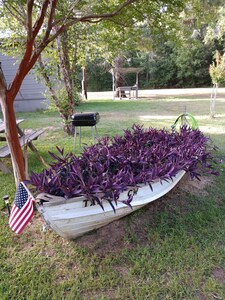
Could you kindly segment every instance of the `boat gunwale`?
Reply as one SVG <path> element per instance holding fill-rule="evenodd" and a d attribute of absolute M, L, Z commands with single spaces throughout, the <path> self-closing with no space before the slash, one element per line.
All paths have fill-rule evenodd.
<path fill-rule="evenodd" d="M 56 196 L 51 194 L 45 193 L 41 193 L 37 195 L 36 200 L 36 201 L 39 206 L 48 207 L 78 202 L 84 202 L 86 201 L 90 203 L 90 200 L 86 198 L 88 197 L 83 196 L 79 196 L 70 198 L 66 198 L 61 196 Z M 137 191 L 141 188 L 149 186 L 149 188 L 151 191 L 150 184 L 153 185 L 159 183 L 163 184 L 163 182 L 168 182 L 168 180 L 164 179 L 156 179 L 149 184 L 149 183 L 144 184 L 144 183 L 136 185 L 137 186 L 131 186 L 122 192 L 121 191 L 120 195 L 128 193 L 129 191 L 133 191 L 137 190 Z M 176 175 L 170 178 L 171 182 L 172 183 L 177 177 L 181 177 L 181 179 L 186 172 L 184 170 L 180 170 Z M 103 203 L 108 203 L 108 201 L 103 199 Z M 88 207 L 91 205 L 86 206 Z M 94 205 L 92 205 L 92 206 L 96 206 Z"/>

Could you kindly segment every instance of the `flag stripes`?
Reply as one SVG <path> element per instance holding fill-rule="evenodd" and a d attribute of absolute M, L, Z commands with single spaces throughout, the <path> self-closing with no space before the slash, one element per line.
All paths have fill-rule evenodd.
<path fill-rule="evenodd" d="M 24 229 L 28 223 L 29 223 L 32 218 L 34 213 L 34 209 L 33 205 L 35 201 L 33 197 L 23 183 L 20 183 L 20 184 L 17 190 L 12 209 L 9 220 L 9 226 L 12 230 L 18 234 L 21 234 Z"/>

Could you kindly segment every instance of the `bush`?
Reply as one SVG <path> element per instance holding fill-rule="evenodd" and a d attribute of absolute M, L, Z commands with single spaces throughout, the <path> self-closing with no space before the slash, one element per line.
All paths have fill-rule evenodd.
<path fill-rule="evenodd" d="M 225 83 L 225 55 L 221 56 L 219 52 L 217 50 L 214 57 L 216 60 L 216 62 L 214 62 L 210 65 L 209 70 L 209 71 L 213 84 L 219 84 L 224 85 Z"/>
<path fill-rule="evenodd" d="M 117 136 L 113 138 L 105 137 L 99 140 L 98 144 L 93 145 L 85 148 L 83 153 L 78 157 L 71 153 L 66 154 L 58 148 L 59 154 L 50 153 L 54 160 L 50 169 L 44 170 L 39 174 L 31 173 L 30 179 L 30 183 L 36 187 L 36 192 L 40 193 L 43 192 L 68 198 L 84 195 L 93 204 L 97 203 L 102 206 L 103 199 L 109 201 L 112 206 L 118 199 L 120 193 L 131 187 L 137 187 L 141 184 L 151 184 L 155 179 L 163 180 L 167 180 L 174 177 L 181 170 L 186 171 L 193 178 L 199 178 L 201 173 L 211 173 L 216 174 L 211 165 L 212 159 L 211 150 L 208 145 L 208 138 L 204 136 L 202 132 L 198 130 L 192 130 L 186 127 L 182 127 L 180 132 L 169 132 L 164 129 L 160 130 L 150 128 L 146 130 L 142 127 L 137 125 L 133 125 L 132 130 L 125 130 L 124 136 Z M 128 200 L 124 203 L 129 204 Z"/>
<path fill-rule="evenodd" d="M 65 88 L 63 87 L 59 87 L 57 91 L 56 89 L 56 95 L 58 99 L 60 107 L 64 114 L 67 115 L 70 113 L 70 107 L 68 101 L 68 96 Z M 76 106 L 80 105 L 81 101 L 82 101 L 81 98 L 78 93 L 76 88 L 74 86 L 73 91 L 74 106 Z M 46 93 L 46 99 L 47 97 L 50 101 L 48 108 L 49 111 L 58 111 L 57 106 L 53 99 L 48 95 Z"/>

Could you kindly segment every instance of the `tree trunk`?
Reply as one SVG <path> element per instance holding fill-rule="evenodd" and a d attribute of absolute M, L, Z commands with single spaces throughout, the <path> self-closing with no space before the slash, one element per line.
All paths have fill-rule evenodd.
<path fill-rule="evenodd" d="M 124 75 L 118 70 L 123 67 L 124 61 L 124 57 L 120 56 L 118 56 L 115 60 L 114 62 L 115 66 L 115 97 L 119 97 L 119 90 L 118 92 L 117 88 L 125 85 L 124 80 L 125 82 Z M 125 91 L 121 91 L 121 96 L 125 98 L 126 96 Z"/>
<path fill-rule="evenodd" d="M 217 83 L 216 82 L 213 86 L 213 89 L 211 94 L 210 107 L 210 116 L 211 118 L 215 118 L 215 113 L 216 109 L 215 108 L 216 104 L 216 100 L 218 88 L 219 87 Z"/>
<path fill-rule="evenodd" d="M 56 40 L 57 49 L 59 60 L 61 74 L 62 74 L 68 98 L 68 108 L 66 124 L 66 132 L 70 135 L 74 134 L 73 133 L 73 127 L 71 122 L 69 122 L 70 118 L 74 113 L 75 112 L 74 105 L 73 93 L 72 76 L 72 72 L 70 66 L 68 50 L 67 43 L 68 45 L 68 37 L 66 32 L 65 31 L 62 35 L 57 37 Z"/>
<path fill-rule="evenodd" d="M 86 67 L 83 67 L 82 70 L 82 76 L 83 74 L 82 78 L 83 76 L 82 81 L 82 97 L 87 100 L 87 94 L 86 79 Z"/>
<path fill-rule="evenodd" d="M 27 74 L 32 68 L 36 62 L 41 52 L 54 40 L 61 34 L 66 31 L 69 27 L 78 22 L 96 22 L 96 15 L 94 14 L 83 16 L 78 18 L 74 16 L 74 9 L 65 14 L 65 18 L 58 15 L 57 5 L 59 5 L 58 0 L 48 0 L 38 1 L 30 0 L 19 2 L 18 7 L 15 1 L 2 1 L 2 3 L 12 16 L 25 27 L 26 35 L 26 41 L 24 54 L 14 78 L 9 88 L 8 89 L 0 65 L 0 100 L 6 128 L 6 137 L 9 148 L 11 152 L 11 156 L 16 184 L 17 185 L 26 178 L 22 149 L 20 145 L 17 130 L 16 118 L 14 108 L 14 100 Z M 69 79 L 71 77 L 66 72 L 66 65 L 69 61 L 67 56 L 68 52 L 64 46 L 62 51 L 58 46 L 61 57 L 62 71 L 68 94 L 69 102 L 70 115 L 74 113 L 73 96 L 73 91 L 71 83 Z M 115 8 L 115 10 L 109 13 L 108 12 L 98 15 L 99 21 L 119 15 L 127 6 L 132 4 L 135 0 L 127 0 Z M 53 33 L 54 24 L 58 24 L 58 29 Z M 76 0 L 73 8 L 76 8 Z M 75 20 L 72 22 L 70 17 Z M 60 39 L 58 39 L 59 45 L 60 46 Z M 38 44 L 37 48 L 33 45 Z M 55 18 L 56 12 L 57 14 L 56 21 Z M 65 64 L 64 57 L 67 61 Z M 23 5 L 28 4 L 24 8 Z"/>
<path fill-rule="evenodd" d="M 52 83 L 46 71 L 45 66 L 42 59 L 42 56 L 40 55 L 38 62 L 40 68 L 40 72 L 45 82 L 45 84 L 48 89 L 53 102 L 54 102 L 55 105 L 60 116 L 63 120 L 64 126 L 64 131 L 66 132 L 70 132 L 71 130 L 69 125 L 68 124 L 68 117 L 65 113 L 65 112 L 62 108 L 59 100 L 53 88 Z"/>
<path fill-rule="evenodd" d="M 25 171 L 25 167 L 22 149 L 20 145 L 18 137 L 18 133 L 16 123 L 16 118 L 14 109 L 13 104 L 14 103 L 12 98 L 9 92 L 7 90 L 5 94 L 1 91 L 0 96 L 1 106 L 5 124 L 5 131 L 7 143 L 10 150 L 13 169 L 16 186 L 18 186 L 19 182 L 24 181 L 26 178 Z"/>

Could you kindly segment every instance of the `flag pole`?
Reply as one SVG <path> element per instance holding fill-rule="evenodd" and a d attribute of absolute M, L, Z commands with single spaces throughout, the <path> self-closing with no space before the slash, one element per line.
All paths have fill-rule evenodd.
<path fill-rule="evenodd" d="M 3 196 L 3 199 L 6 205 L 8 212 L 8 216 L 10 216 L 11 211 L 10 210 L 9 201 L 9 197 L 10 196 L 7 195 Z"/>

